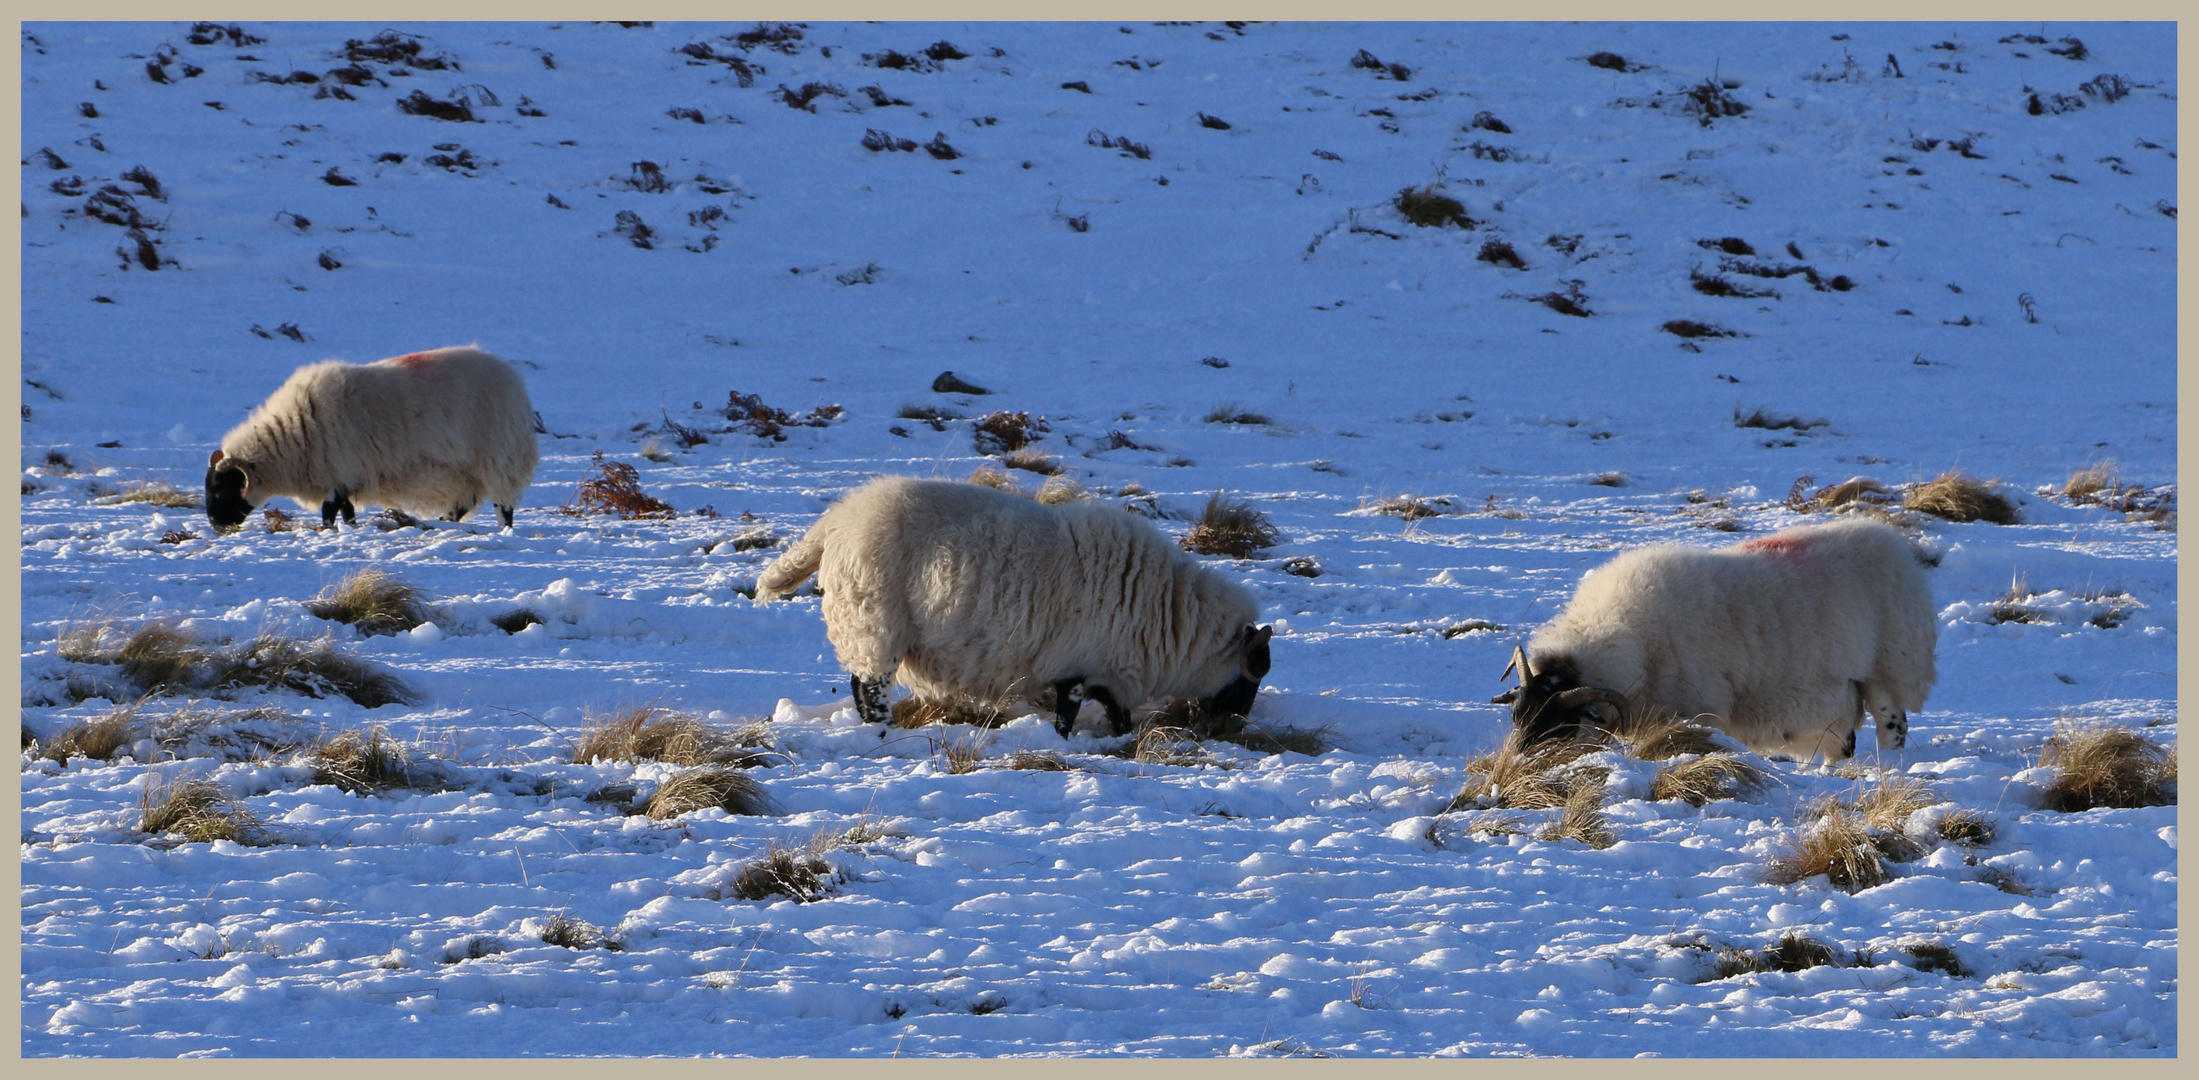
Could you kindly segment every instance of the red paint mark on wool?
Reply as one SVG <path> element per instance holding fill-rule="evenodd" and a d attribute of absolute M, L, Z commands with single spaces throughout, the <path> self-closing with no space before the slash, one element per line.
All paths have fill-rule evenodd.
<path fill-rule="evenodd" d="M 431 363 L 436 358 L 427 352 L 415 352 L 394 358 L 391 362 L 397 364 L 410 367 L 414 367 Z"/>
<path fill-rule="evenodd" d="M 1772 555 L 1796 555 L 1808 549 L 1806 538 L 1776 535 L 1745 542 L 1739 546 L 1741 550 Z"/>

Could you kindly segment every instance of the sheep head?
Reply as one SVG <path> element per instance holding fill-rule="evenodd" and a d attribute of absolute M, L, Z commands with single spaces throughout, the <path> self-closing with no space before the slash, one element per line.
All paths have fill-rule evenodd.
<path fill-rule="evenodd" d="M 1491 699 L 1493 703 L 1510 705 L 1515 732 L 1523 745 L 1531 745 L 1553 739 L 1576 737 L 1586 729 L 1625 723 L 1628 707 L 1625 695 L 1603 687 L 1582 685 L 1581 675 L 1570 657 L 1559 655 L 1531 659 L 1523 648 L 1517 647 L 1501 678 L 1509 678 L 1517 671 L 1521 684 Z M 1606 707 L 1617 715 L 1609 719 L 1600 710 Z"/>
<path fill-rule="evenodd" d="M 1237 673 L 1235 678 L 1212 696 L 1201 702 L 1208 715 L 1244 717 L 1252 707 L 1261 681 L 1270 670 L 1271 662 L 1269 644 L 1273 626 L 1247 626 L 1236 644 Z"/>
<path fill-rule="evenodd" d="M 227 457 L 221 449 L 211 453 L 205 484 L 205 505 L 210 522 L 219 530 L 229 530 L 241 526 L 256 506 L 252 493 L 252 462 Z"/>

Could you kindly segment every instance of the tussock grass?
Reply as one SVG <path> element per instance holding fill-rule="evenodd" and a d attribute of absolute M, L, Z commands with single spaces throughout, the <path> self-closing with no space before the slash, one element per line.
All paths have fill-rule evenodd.
<path fill-rule="evenodd" d="M 1660 769 L 1652 779 L 1651 798 L 1658 801 L 1679 799 L 1699 808 L 1712 801 L 1736 798 L 1747 790 L 1766 783 L 1770 777 L 1764 770 L 1731 753 L 1721 751 L 1705 754 L 1686 762 Z"/>
<path fill-rule="evenodd" d="M 246 643 L 220 654 L 215 687 L 256 686 L 288 690 L 311 697 L 344 696 L 369 709 L 389 704 L 414 704 L 419 695 L 400 678 L 369 663 L 338 651 L 332 639 L 325 637 L 306 643 L 271 631 L 262 633 Z"/>
<path fill-rule="evenodd" d="M 1236 402 L 1225 402 L 1212 408 L 1203 418 L 1205 423 L 1256 426 L 1270 425 L 1273 421 L 1268 416 L 1248 410 Z"/>
<path fill-rule="evenodd" d="M 935 744 L 935 754 L 943 770 L 951 775 L 960 775 L 972 772 L 979 768 L 984 758 L 985 746 L 981 739 L 965 738 L 951 741 L 943 741 Z"/>
<path fill-rule="evenodd" d="M 762 785 L 737 766 L 706 765 L 686 770 L 660 783 L 642 811 L 652 820 L 662 820 L 709 807 L 720 807 L 730 814 L 760 815 L 774 813 L 777 809 Z"/>
<path fill-rule="evenodd" d="M 979 466 L 966 477 L 965 482 L 1017 495 L 1023 494 L 1016 481 L 1000 468 L 988 463 Z"/>
<path fill-rule="evenodd" d="M 1763 948 L 1759 953 L 1766 969 L 1791 973 L 1815 967 L 1837 965 L 1839 961 L 1838 951 L 1830 944 L 1790 930 L 1777 942 Z"/>
<path fill-rule="evenodd" d="M 1044 482 L 1034 497 L 1039 504 L 1050 506 L 1068 504 L 1084 498 L 1084 490 L 1078 482 L 1066 476 L 1055 475 Z"/>
<path fill-rule="evenodd" d="M 594 474 L 585 478 L 577 485 L 573 495 L 565 505 L 555 508 L 560 513 L 575 516 L 598 514 L 612 514 L 624 520 L 672 518 L 677 511 L 669 504 L 641 491 L 637 470 L 629 464 L 605 459 L 600 450 L 593 453 Z"/>
<path fill-rule="evenodd" d="M 312 741 L 301 734 L 302 720 L 272 705 L 236 710 L 226 710 L 193 703 L 151 720 L 151 735 L 163 753 L 172 758 L 212 756 L 225 760 L 268 760 L 272 755 L 297 750 Z"/>
<path fill-rule="evenodd" d="M 2059 770 L 2043 794 L 2042 803 L 2046 808 L 2062 812 L 2077 812 L 2097 808 L 2129 808 L 2158 805 L 2174 805 L 2175 757 L 2172 748 L 2162 746 L 2132 729 L 2105 722 L 2086 722 L 2060 721 L 2040 753 L 2039 765 Z"/>
<path fill-rule="evenodd" d="M 1743 413 L 1737 405 L 1733 414 L 1734 427 L 1748 429 L 1789 430 L 1804 432 L 1829 425 L 1829 421 L 1821 418 L 1805 418 L 1775 414 L 1762 407 L 1758 407 L 1747 413 Z"/>
<path fill-rule="evenodd" d="M 1491 837 L 1502 837 L 1527 834 L 1528 829 L 1527 818 L 1520 814 L 1496 811 L 1478 813 L 1468 821 L 1464 830 L 1467 834 Z"/>
<path fill-rule="evenodd" d="M 552 915 L 542 923 L 538 936 L 545 943 L 564 948 L 578 950 L 587 950 L 607 945 L 605 937 L 599 928 L 581 919 L 571 916 L 567 911 L 561 910 Z"/>
<path fill-rule="evenodd" d="M 728 734 L 685 712 L 645 706 L 606 716 L 591 716 L 569 758 L 573 763 L 659 761 L 682 766 L 722 765 L 748 769 L 772 764 L 768 756 L 743 747 L 744 738 L 756 737 L 769 738 L 767 733 L 751 736 Z"/>
<path fill-rule="evenodd" d="M 1687 754 L 1708 755 L 1723 751 L 1726 745 L 1715 730 L 1665 711 L 1658 711 L 1633 718 L 1609 733 L 1628 754 L 1642 761 L 1660 761 Z"/>
<path fill-rule="evenodd" d="M 1601 778 L 1589 783 L 1585 779 L 1586 775 L 1597 770 L 1582 770 L 1574 775 L 1583 779 L 1571 787 L 1556 819 L 1538 837 L 1544 841 L 1575 840 L 1597 849 L 1610 847 L 1617 841 L 1601 811 L 1603 799 Z"/>
<path fill-rule="evenodd" d="M 1996 828 L 1993 819 L 1981 811 L 1969 808 L 1958 808 L 1949 812 L 1941 818 L 1937 826 L 1937 834 L 1946 841 L 1964 846 L 1979 847 L 1992 845 L 1996 835 Z"/>
<path fill-rule="evenodd" d="M 1905 508 L 1956 522 L 1986 521 L 2001 525 L 2018 524 L 2016 508 L 2010 500 L 1994 491 L 1983 481 L 1950 469 L 1931 481 L 1910 487 L 1904 499 Z"/>
<path fill-rule="evenodd" d="M 1835 886 L 1852 893 L 1886 883 L 1892 877 L 1870 830 L 1859 815 L 1845 808 L 1835 806 L 1827 807 L 1816 823 L 1791 837 L 1766 865 L 1765 880 L 1772 884 L 1790 884 L 1823 875 Z"/>
<path fill-rule="evenodd" d="M 174 833 L 193 843 L 225 840 L 242 844 L 258 844 L 266 839 L 257 818 L 221 784 L 207 777 L 173 779 L 157 774 L 148 774 L 140 799 L 140 832 L 156 835 Z"/>
<path fill-rule="evenodd" d="M 935 724 L 965 725 L 981 729 L 996 728 L 1022 714 L 1019 703 L 1011 700 L 988 701 L 959 696 L 943 700 L 918 698 L 905 698 L 891 704 L 889 726 L 906 729 L 919 728 Z"/>
<path fill-rule="evenodd" d="M 150 693 L 182 688 L 193 684 L 199 670 L 213 659 L 210 651 L 174 617 L 162 617 L 147 622 L 123 640 L 118 648 L 104 654 L 82 655 L 82 662 L 116 664 L 126 677 Z"/>
<path fill-rule="evenodd" d="M 1117 756 L 1122 756 L 1140 764 L 1179 767 L 1197 767 L 1214 764 L 1216 760 L 1200 744 L 1196 734 L 1189 728 L 1166 725 L 1149 725 L 1139 732 L 1133 741 L 1117 752 Z"/>
<path fill-rule="evenodd" d="M 105 715 L 75 724 L 64 730 L 45 746 L 41 757 L 64 763 L 72 757 L 82 757 L 109 762 L 125 748 L 132 744 L 145 733 L 145 726 L 138 717 L 141 701 L 116 707 Z"/>
<path fill-rule="evenodd" d="M 738 900 L 760 901 L 782 896 L 804 904 L 822 899 L 836 890 L 842 876 L 822 856 L 815 842 L 804 846 L 788 846 L 773 840 L 762 856 L 742 865 L 724 888 L 725 895 Z"/>
<path fill-rule="evenodd" d="M 1478 224 L 1467 215 L 1466 208 L 1459 200 L 1444 193 L 1432 184 L 1417 188 L 1409 187 L 1402 189 L 1393 197 L 1392 204 L 1404 219 L 1417 227 L 1441 227 L 1454 224 L 1463 229 L 1472 229 Z"/>
<path fill-rule="evenodd" d="M 1857 812 L 1869 828 L 1894 832 L 1900 832 L 1913 812 L 1947 801 L 1922 780 L 1907 776 L 1893 776 L 1885 779 L 1849 800 L 1848 806 Z"/>
<path fill-rule="evenodd" d="M 1039 451 L 1028 449 L 1009 452 L 1002 459 L 1002 463 L 1005 467 L 1051 477 L 1061 473 L 1063 468 L 1058 460 Z"/>
<path fill-rule="evenodd" d="M 2071 475 L 2062 487 L 2062 494 L 2073 502 L 2096 501 L 2103 492 L 2111 494 L 2120 489 L 2120 482 L 2114 461 L 2103 461 L 2078 470 Z"/>
<path fill-rule="evenodd" d="M 297 527 L 295 518 L 275 507 L 269 506 L 264 508 L 262 513 L 265 532 L 272 534 L 294 532 Z"/>
<path fill-rule="evenodd" d="M 382 569 L 369 567 L 358 570 L 338 583 L 327 587 L 313 599 L 304 602 L 305 609 L 316 617 L 354 626 L 367 635 L 403 633 L 427 621 L 430 616 L 419 589 Z"/>
<path fill-rule="evenodd" d="M 1056 772 L 1078 771 L 1078 767 L 1068 762 L 1052 751 L 1041 751 L 1019 750 L 1005 759 L 1002 766 L 1011 769 L 1029 771 Z"/>
<path fill-rule="evenodd" d="M 965 419 L 962 414 L 951 409 L 928 404 L 904 403 L 896 413 L 898 418 L 922 421 L 942 425 L 947 421 Z"/>
<path fill-rule="evenodd" d="M 1900 944 L 1897 948 L 1912 958 L 1912 967 L 1921 972 L 1940 972 L 1955 978 L 1967 978 L 1974 974 L 1960 959 L 1954 948 L 1944 942 L 1934 941 L 1911 941 Z"/>
<path fill-rule="evenodd" d="M 1508 739 L 1498 749 L 1473 757 L 1467 765 L 1468 778 L 1460 791 L 1444 809 L 1449 812 L 1487 808 L 1533 810 L 1563 807 L 1579 786 L 1600 788 L 1610 773 L 1602 767 L 1569 768 L 1578 759 L 1605 748 L 1600 740 L 1549 741 L 1524 750 L 1514 739 Z"/>
<path fill-rule="evenodd" d="M 1617 488 L 1624 488 L 1630 486 L 1630 480 L 1625 474 L 1617 472 L 1606 472 L 1597 475 L 1588 481 L 1590 485 Z"/>
<path fill-rule="evenodd" d="M 115 505 L 135 503 L 149 504 L 172 509 L 199 509 L 201 505 L 201 495 L 179 490 L 166 482 L 139 482 L 122 492 L 95 500 L 99 505 Z"/>
<path fill-rule="evenodd" d="M 1209 498 L 1198 521 L 1180 543 L 1182 549 L 1199 554 L 1246 558 L 1281 541 L 1281 535 L 1262 513 L 1245 501 L 1227 499 L 1218 490 Z"/>
<path fill-rule="evenodd" d="M 333 785 L 350 794 L 375 794 L 409 786 L 412 756 L 402 743 L 389 737 L 384 726 L 376 725 L 364 730 L 346 730 L 310 749 L 307 758 L 314 767 L 313 783 Z"/>
<path fill-rule="evenodd" d="M 1327 723 L 1311 729 L 1248 722 L 1232 732 L 1218 733 L 1212 737 L 1263 754 L 1298 753 L 1317 758 L 1335 748 L 1334 727 Z"/>
<path fill-rule="evenodd" d="M 1371 512 L 1378 515 L 1398 517 L 1408 521 L 1415 521 L 1452 512 L 1457 508 L 1451 500 L 1442 498 L 1426 499 L 1402 494 L 1381 499 L 1370 507 Z"/>

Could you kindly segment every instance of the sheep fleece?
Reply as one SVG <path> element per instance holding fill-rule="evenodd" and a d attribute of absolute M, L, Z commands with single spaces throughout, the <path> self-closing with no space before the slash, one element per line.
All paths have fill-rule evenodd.
<path fill-rule="evenodd" d="M 802 538 L 761 574 L 756 595 L 760 602 L 784 596 L 815 570 L 828 635 L 845 669 L 866 679 L 892 676 L 920 696 L 1028 697 L 1056 680 L 1080 676 L 1111 689 L 1127 708 L 1160 697 L 1212 694 L 1237 677 L 1240 636 L 1257 619 L 1257 606 L 1248 591 L 1181 551 L 1142 518 L 1105 502 L 1077 502 L 1050 507 L 975 484 L 888 477 L 866 484 L 829 509 Z"/>
<path fill-rule="evenodd" d="M 223 454 L 255 463 L 254 502 L 285 495 L 314 510 L 340 486 L 354 502 L 398 508 L 421 516 L 437 516 L 486 502 L 516 509 L 539 459 L 531 404 L 523 381 L 507 362 L 475 347 L 449 347 L 363 364 L 327 361 L 298 368 L 252 415 L 222 438 Z"/>
<path fill-rule="evenodd" d="M 1571 655 L 1585 685 L 1601 685 L 1629 696 L 1634 712 L 1662 707 L 1684 716 L 1712 713 L 1719 726 L 1753 748 L 1835 759 L 1866 706 L 1881 722 L 1882 738 L 1889 717 L 1921 708 L 1934 682 L 1935 618 L 1921 565 L 1901 532 L 1881 521 L 1854 519 L 1823 526 L 1790 529 L 1755 541 L 1715 550 L 1666 545 L 1626 552 L 1585 577 L 1567 609 L 1533 635 L 1531 656 Z"/>

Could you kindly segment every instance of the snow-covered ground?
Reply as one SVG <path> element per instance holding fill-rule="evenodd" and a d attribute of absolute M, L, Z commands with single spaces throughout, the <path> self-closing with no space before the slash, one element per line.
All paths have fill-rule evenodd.
<path fill-rule="evenodd" d="M 2177 1046 L 2175 809 L 2039 810 L 2037 755 L 2058 719 L 2107 720 L 2175 741 L 2176 533 L 2044 493 L 2098 462 L 2147 487 L 2174 483 L 2175 81 L 2174 29 L 2156 25 L 819 25 L 737 40 L 745 25 L 424 24 L 374 46 L 381 24 L 30 24 L 23 35 L 23 718 L 41 744 L 132 699 L 115 669 L 59 657 L 69 628 L 172 617 L 205 641 L 324 634 L 417 687 L 417 706 L 267 692 L 154 696 L 139 714 L 275 707 L 242 727 L 274 743 L 383 725 L 452 787 L 351 795 L 236 734 L 22 766 L 22 1041 L 25 1055 L 897 1054 L 2174 1055 Z M 2005 482 L 2021 525 L 1912 520 L 1940 613 L 1939 682 L 1904 751 L 1861 750 L 1861 765 L 1922 778 L 1949 802 L 1910 821 L 1927 850 L 1875 889 L 1766 883 L 1764 868 L 1818 799 L 1866 786 L 1857 770 L 1759 759 L 1776 783 L 1702 808 L 1647 797 L 1655 765 L 1607 754 L 1610 847 L 1536 838 L 1546 810 L 1505 836 L 1443 809 L 1507 724 L 1491 697 L 1510 651 L 1614 551 L 1655 541 L 1723 545 L 1803 521 L 1786 496 L 1863 474 L 1895 487 L 1954 469 Z M 1252 560 L 1210 560 L 1256 593 L 1277 631 L 1256 721 L 1333 731 L 1337 750 L 1268 756 L 1213 742 L 1206 765 L 1137 764 L 1031 716 L 991 731 L 858 724 L 811 595 L 763 607 L 740 594 L 774 552 L 730 542 L 762 527 L 783 542 L 872 474 L 964 477 L 979 463 L 969 422 L 903 419 L 904 405 L 1045 417 L 1037 444 L 1096 497 L 1139 503 L 1176 535 L 1218 489 L 1267 513 L 1284 540 Z M 549 435 L 518 525 L 213 534 L 201 511 L 110 499 L 145 481 L 196 491 L 209 449 L 295 366 L 474 341 L 520 364 Z M 752 771 L 782 814 L 646 819 L 584 797 L 618 782 L 646 795 L 671 765 L 569 762 L 586 717 L 649 704 L 767 729 L 782 762 Z M 136 829 L 148 777 L 217 779 L 266 825 L 260 845 L 148 837 Z M 435 622 L 374 638 L 308 615 L 300 601 L 368 566 L 433 593 Z M 767 849 L 861 827 L 872 839 L 825 854 L 839 885 L 817 902 L 727 899 L 731 877 Z M 680 511 L 672 521 L 560 515 L 599 451 Z M 1834 964 L 1714 978 L 1715 955 L 1799 934 L 1834 947 Z M 839 418 L 771 440 L 725 429 L 728 393 Z M 1394 198 L 1434 183 L 1475 226 L 1408 224 Z M 1998 835 L 1972 850 L 1930 831 L 1955 806 L 1989 816 Z M 618 949 L 541 941 L 557 914 L 598 927 Z M 1015 749 L 1056 750 L 1071 772 L 1000 768 Z M 1369 510 L 1398 494 L 1445 502 L 1413 522 Z M 987 761 L 956 773 L 942 748 L 977 743 Z M 524 607 L 546 621 L 509 635 L 490 621 Z M 946 369 L 992 394 L 932 393 Z M 406 113 L 414 93 L 473 121 Z M 2029 614 L 1994 614 L 2018 578 Z M 1221 405 L 1267 423 L 1208 423 Z M 1801 425 L 1737 427 L 1753 411 Z M 1732 335 L 1678 337 L 1682 319 Z"/>

